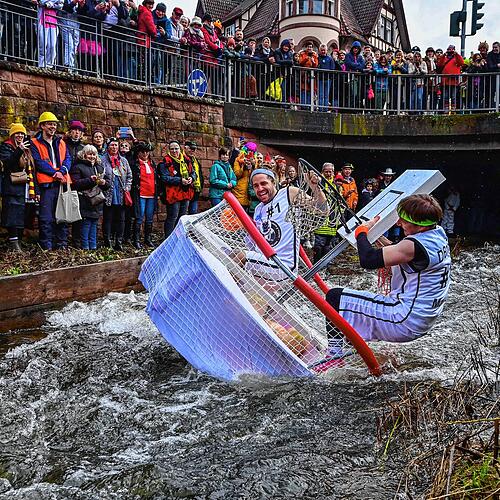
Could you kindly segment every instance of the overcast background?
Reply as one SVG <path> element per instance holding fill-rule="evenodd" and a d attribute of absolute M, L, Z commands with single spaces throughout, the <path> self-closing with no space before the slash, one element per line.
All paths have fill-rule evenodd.
<path fill-rule="evenodd" d="M 411 44 L 419 46 L 424 51 L 429 46 L 446 48 L 449 43 L 455 44 L 458 51 L 460 46 L 460 38 L 449 38 L 449 21 L 451 11 L 461 10 L 462 0 L 404 0 L 405 11 Z M 484 27 L 473 37 L 467 37 L 466 48 L 466 55 L 470 55 L 470 51 L 477 50 L 478 42 L 487 40 L 491 48 L 492 43 L 500 40 L 500 0 L 482 0 L 485 4 L 482 10 L 485 15 L 482 20 Z M 182 7 L 186 15 L 191 18 L 194 14 L 197 4 L 197 0 L 175 0 L 179 2 L 175 6 L 169 1 L 162 0 L 167 4 L 168 13 L 176 6 Z M 468 2 L 470 8 L 473 2 Z"/>

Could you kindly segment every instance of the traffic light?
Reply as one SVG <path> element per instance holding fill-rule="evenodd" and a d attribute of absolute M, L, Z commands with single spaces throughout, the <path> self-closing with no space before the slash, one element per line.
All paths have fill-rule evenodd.
<path fill-rule="evenodd" d="M 467 11 L 456 11 L 450 14 L 450 36 L 461 36 L 461 23 L 465 23 L 467 15 Z M 473 0 L 476 1 L 478 0 Z"/>
<path fill-rule="evenodd" d="M 478 20 L 484 17 L 484 13 L 478 11 L 484 7 L 485 3 L 477 0 L 473 0 L 472 5 L 471 35 L 475 35 L 477 31 L 483 27 L 483 24 L 478 22 Z"/>

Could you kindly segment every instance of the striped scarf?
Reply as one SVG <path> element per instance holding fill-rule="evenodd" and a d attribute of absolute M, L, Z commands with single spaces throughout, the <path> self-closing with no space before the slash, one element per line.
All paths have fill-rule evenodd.
<path fill-rule="evenodd" d="M 20 159 L 20 164 L 26 172 L 28 176 L 28 189 L 26 199 L 26 201 L 31 201 L 35 200 L 36 195 L 35 188 L 35 181 L 34 162 L 30 149 L 26 149 Z M 17 149 L 17 146 L 15 142 L 11 137 L 5 142 L 11 145 L 15 149 Z"/>

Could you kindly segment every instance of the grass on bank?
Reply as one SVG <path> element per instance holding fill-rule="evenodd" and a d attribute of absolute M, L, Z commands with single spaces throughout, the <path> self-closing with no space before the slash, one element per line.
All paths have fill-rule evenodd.
<path fill-rule="evenodd" d="M 402 473 L 398 490 L 392 498 L 425 498 L 429 500 L 500 500 L 500 274 L 494 268 L 480 277 L 483 284 L 482 310 L 475 310 L 463 327 L 475 334 L 478 344 L 471 346 L 469 357 L 464 362 L 452 385 L 445 386 L 435 381 L 406 384 L 403 394 L 386 402 L 387 406 L 379 413 L 377 429 L 383 461 L 394 459 L 400 461 Z M 496 362 L 486 362 L 482 354 L 484 348 L 498 354 Z"/>

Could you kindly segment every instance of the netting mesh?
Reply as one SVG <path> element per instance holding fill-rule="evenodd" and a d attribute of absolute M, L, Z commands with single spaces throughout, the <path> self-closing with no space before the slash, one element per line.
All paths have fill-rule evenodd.
<path fill-rule="evenodd" d="M 297 172 L 297 181 L 299 192 L 291 202 L 285 219 L 294 226 L 296 233 L 300 239 L 306 238 L 319 228 L 327 224 L 334 224 L 338 225 L 341 211 L 338 201 L 329 194 L 330 186 L 322 181 L 320 176 L 304 160 L 300 159 L 298 163 Z"/>
<path fill-rule="evenodd" d="M 260 270 L 244 260 L 248 252 L 257 251 L 249 236 L 230 207 L 225 202 L 199 215 L 184 218 L 171 237 L 148 258 L 141 271 L 141 280 L 150 292 L 148 312 L 166 339 L 194 366 L 214 376 L 230 380 L 243 373 L 304 376 L 323 370 L 316 367 L 324 357 L 328 345 L 325 316 L 294 287 L 291 279 L 263 257 Z M 360 357 L 345 342 L 344 353 L 329 363 L 328 368 L 365 366 Z"/>

